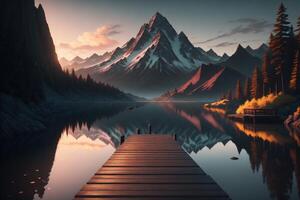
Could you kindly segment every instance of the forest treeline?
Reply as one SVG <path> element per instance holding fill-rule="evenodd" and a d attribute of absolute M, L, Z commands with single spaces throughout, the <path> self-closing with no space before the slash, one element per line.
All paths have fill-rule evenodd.
<path fill-rule="evenodd" d="M 251 78 L 247 78 L 242 86 L 241 81 L 237 81 L 236 87 L 234 91 L 230 91 L 222 98 L 244 100 L 256 99 L 272 93 L 275 94 L 300 94 L 300 16 L 298 19 L 296 29 L 292 26 L 288 18 L 287 10 L 283 3 L 278 7 L 277 16 L 273 31 L 270 35 L 269 40 L 269 50 L 264 54 L 262 66 L 255 66 Z"/>
<path fill-rule="evenodd" d="M 1 62 L 0 85 L 0 93 L 16 97 L 27 103 L 37 103 L 47 99 L 47 91 L 51 90 L 60 95 L 79 94 L 84 98 L 91 97 L 97 98 L 97 97 L 121 100 L 129 97 L 116 88 L 100 82 L 96 82 L 89 77 L 85 79 L 81 77 L 76 77 L 74 72 L 70 73 L 63 71 L 58 61 L 53 42 L 43 8 L 40 4 L 37 8 L 33 0 L 22 1 L 18 0 L 6 0 L 1 3 L 0 14 L 0 58 Z"/>

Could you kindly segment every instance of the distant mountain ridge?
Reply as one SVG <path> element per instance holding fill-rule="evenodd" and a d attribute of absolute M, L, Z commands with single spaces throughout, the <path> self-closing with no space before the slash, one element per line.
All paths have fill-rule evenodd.
<path fill-rule="evenodd" d="M 199 51 L 210 59 L 210 63 L 216 63 L 220 61 L 221 57 L 222 56 L 220 56 L 212 49 L 208 49 L 210 50 L 206 51 L 199 47 L 196 48 L 199 50 Z"/>
<path fill-rule="evenodd" d="M 259 48 L 254 49 L 248 45 L 245 49 L 253 56 L 258 57 L 256 58 L 262 59 L 264 55 L 269 49 L 269 47 L 264 43 L 262 44 L 258 47 Z"/>
<path fill-rule="evenodd" d="M 239 45 L 236 50 L 235 53 L 223 62 L 218 63 L 223 66 L 229 67 L 241 73 L 246 76 L 250 77 L 255 67 L 258 66 L 260 67 L 262 63 L 262 60 L 257 57 L 253 56 L 250 52 L 249 54 L 249 49 L 247 50 L 243 47 L 240 45 Z M 253 50 L 252 53 L 254 52 Z"/>
<path fill-rule="evenodd" d="M 126 91 L 140 96 L 153 97 L 158 96 L 183 84 L 190 79 L 196 71 L 201 65 L 211 63 L 219 65 L 226 68 L 225 72 L 233 68 L 235 72 L 239 72 L 246 76 L 250 76 L 255 66 L 261 66 L 261 58 L 268 48 L 265 44 L 254 50 L 249 46 L 245 48 L 239 45 L 235 53 L 231 57 L 224 53 L 221 57 L 212 49 L 206 51 L 199 47 L 194 47 L 186 35 L 182 31 L 178 34 L 166 18 L 157 12 L 148 22 L 142 25 L 137 35 L 126 42 L 122 47 L 118 47 L 114 50 L 101 56 L 97 55 L 93 55 L 90 57 L 97 57 L 97 64 L 85 60 L 81 63 L 74 63 L 78 68 L 76 73 L 85 77 L 89 74 L 96 80 L 100 80 Z M 98 59 L 105 55 L 105 59 Z"/>
<path fill-rule="evenodd" d="M 226 53 L 224 53 L 220 59 L 218 61 L 219 63 L 227 61 L 227 60 L 230 56 Z"/>
<path fill-rule="evenodd" d="M 88 57 L 84 59 L 78 56 L 74 57 L 73 59 L 69 60 L 64 57 L 62 57 L 59 61 L 62 67 L 66 69 L 70 69 L 79 70 L 79 69 L 91 67 L 98 64 L 103 62 L 111 56 L 112 52 L 107 52 L 99 56 L 97 53 L 95 53 Z"/>
<path fill-rule="evenodd" d="M 194 99 L 201 100 L 215 100 L 219 98 L 230 90 L 231 90 L 235 87 L 238 80 L 243 81 L 245 80 L 245 76 L 235 70 L 231 68 L 213 64 L 207 65 L 202 65 L 190 79 L 182 85 L 175 90 L 167 93 L 161 96 L 160 99 L 185 99 L 196 100 Z"/>
<path fill-rule="evenodd" d="M 188 79 L 201 64 L 206 63 L 213 62 L 206 52 L 204 53 L 194 46 L 183 32 L 177 33 L 166 18 L 157 12 L 150 20 L 141 27 L 135 38 L 131 38 L 128 42 L 121 47 L 115 49 L 110 56 L 110 58 L 100 64 L 84 69 L 77 70 L 77 73 L 85 76 L 89 74 L 97 80 L 102 80 L 127 91 L 141 95 L 156 96 L 168 89 L 176 87 Z"/>

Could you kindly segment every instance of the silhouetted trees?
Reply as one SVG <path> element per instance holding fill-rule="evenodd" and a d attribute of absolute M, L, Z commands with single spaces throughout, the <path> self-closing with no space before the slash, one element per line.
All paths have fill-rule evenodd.
<path fill-rule="evenodd" d="M 232 100 L 233 99 L 232 96 L 232 91 L 230 89 L 227 94 L 228 95 L 226 95 L 228 100 Z"/>
<path fill-rule="evenodd" d="M 248 100 L 251 98 L 251 80 L 252 79 L 248 78 L 245 80 L 244 87 L 244 97 L 247 101 Z"/>
<path fill-rule="evenodd" d="M 265 54 L 263 58 L 263 63 L 260 72 L 260 69 L 256 67 L 253 72 L 251 82 L 251 87 L 246 83 L 250 80 L 246 80 L 244 86 L 244 99 L 254 98 L 258 98 L 269 94 L 274 92 L 278 94 L 280 92 L 284 93 L 288 93 L 292 92 L 297 94 L 300 88 L 299 83 L 300 77 L 299 62 L 300 40 L 300 17 L 298 18 L 297 27 L 295 31 L 288 20 L 288 16 L 286 13 L 286 7 L 281 3 L 277 12 L 277 16 L 273 32 L 270 34 L 269 49 Z M 248 94 L 250 90 L 251 95 Z"/>
<path fill-rule="evenodd" d="M 296 39 L 298 45 L 298 49 L 300 49 L 300 15 L 297 22 L 297 27 L 295 31 L 297 32 Z"/>
<path fill-rule="evenodd" d="M 281 3 L 277 13 L 277 16 L 276 21 L 274 27 L 274 36 L 271 41 L 272 45 L 271 51 L 272 51 L 271 63 L 274 67 L 276 76 L 277 83 L 277 89 L 281 88 L 280 89 L 280 91 L 285 92 L 286 90 L 286 69 L 289 67 L 287 61 L 288 43 L 290 35 L 290 23 L 288 20 L 288 15 L 286 14 L 286 10 L 285 6 Z"/>
<path fill-rule="evenodd" d="M 272 90 L 273 81 L 273 77 L 274 71 L 273 72 L 270 60 L 270 57 L 268 53 L 266 53 L 263 58 L 262 70 L 263 82 L 263 95 L 265 95 L 271 92 Z"/>
<path fill-rule="evenodd" d="M 243 95 L 242 86 L 240 80 L 238 80 L 237 83 L 235 91 L 235 98 L 238 99 L 243 99 Z"/>
<path fill-rule="evenodd" d="M 292 70 L 290 81 L 290 89 L 294 92 L 299 92 L 300 90 L 300 50 L 298 50 L 295 57 Z"/>
<path fill-rule="evenodd" d="M 89 78 L 88 80 L 76 76 L 75 71 L 63 71 L 58 61 L 53 42 L 42 6 L 40 4 L 37 9 L 32 1 L 26 1 L 10 0 L 1 5 L 1 11 L 8 11 L 6 12 L 1 12 L 0 35 L 0 58 L 1 62 L 0 85 L 0 93 L 19 98 L 24 102 L 29 103 L 37 103 L 43 101 L 47 95 L 47 91 L 52 91 L 59 94 L 64 95 L 71 93 L 79 96 L 90 97 L 96 96 L 99 97 L 111 97 L 115 99 L 127 96 L 117 89 L 102 83 L 97 83 Z"/>
<path fill-rule="evenodd" d="M 255 67 L 255 68 L 252 75 L 251 84 L 251 97 L 254 98 L 258 98 L 262 97 L 262 82 L 263 84 L 261 73 L 259 69 L 257 68 L 259 67 Z"/>

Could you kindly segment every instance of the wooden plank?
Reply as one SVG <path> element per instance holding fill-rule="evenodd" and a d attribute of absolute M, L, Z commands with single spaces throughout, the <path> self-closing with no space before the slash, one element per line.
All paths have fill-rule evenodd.
<path fill-rule="evenodd" d="M 144 167 L 148 166 L 153 167 L 193 167 L 194 165 L 195 164 L 179 163 L 154 163 L 148 162 L 150 163 L 143 162 L 145 163 L 107 163 L 103 166 L 108 167 Z"/>
<path fill-rule="evenodd" d="M 156 190 L 203 190 L 207 190 L 211 191 L 220 190 L 219 186 L 215 184 L 165 184 L 86 184 L 82 189 L 83 191 L 87 191 L 108 190 L 151 190 L 149 191 Z"/>
<path fill-rule="evenodd" d="M 185 174 L 204 174 L 203 170 L 201 168 L 197 167 L 171 167 L 173 168 L 167 167 L 103 167 L 95 173 L 98 174 L 114 174 L 118 175 L 119 174 L 154 174 L 152 175 L 159 174 Z"/>
<path fill-rule="evenodd" d="M 123 197 L 119 198 L 101 197 L 92 197 L 90 198 L 84 197 L 80 198 L 75 198 L 75 200 L 134 200 L 132 199 L 139 200 L 187 200 L 187 198 L 185 197 L 137 197 L 139 198 L 131 197 Z M 205 198 L 197 197 L 188 197 L 188 200 L 230 200 L 230 198 L 228 197 L 203 197 Z"/>
<path fill-rule="evenodd" d="M 155 154 L 152 153 L 154 152 L 117 152 L 112 155 L 122 155 L 127 156 L 125 155 L 140 156 L 156 156 L 154 155 L 161 156 L 171 155 L 170 156 L 173 154 L 175 156 L 184 156 L 182 155 L 187 156 L 182 152 L 174 152 L 171 154 L 170 154 L 167 152 L 155 152 Z"/>
<path fill-rule="evenodd" d="M 146 181 L 148 178 L 149 180 L 156 179 L 179 179 L 194 180 L 203 179 L 207 179 L 211 180 L 211 179 L 208 175 L 204 174 L 194 175 L 189 175 L 184 174 L 180 175 L 96 175 L 92 178 L 99 179 L 141 179 L 141 178 Z"/>
<path fill-rule="evenodd" d="M 180 159 L 175 160 L 173 159 L 146 159 L 142 160 L 134 159 L 112 159 L 114 160 L 109 160 L 108 159 L 107 164 L 119 164 L 123 165 L 124 164 L 128 164 L 133 165 L 143 163 L 147 163 L 151 164 L 160 163 L 164 164 L 164 163 L 168 165 L 169 164 L 183 164 L 196 166 L 196 165 L 192 160 L 182 159 L 178 160 Z M 148 166 L 150 166 L 149 164 Z"/>
<path fill-rule="evenodd" d="M 207 183 L 211 183 L 211 184 L 215 183 L 210 177 L 206 175 L 195 177 L 195 174 L 190 177 L 184 177 L 184 175 L 178 176 L 178 175 L 171 177 L 173 176 L 165 176 L 161 175 L 156 177 L 148 177 L 143 175 L 130 178 L 123 178 L 119 175 L 118 178 L 109 177 L 111 178 L 102 178 L 98 176 L 100 175 L 96 175 L 87 183 L 95 183 L 99 184 L 104 183 L 126 183 L 130 184 L 131 183 L 146 183 L 150 184 L 161 183 L 171 183 L 175 184 L 182 183 L 196 183 L 200 184 Z"/>
<path fill-rule="evenodd" d="M 126 150 L 122 150 L 122 153 L 136 153 L 138 151 L 141 153 L 162 153 L 160 152 L 167 153 L 171 153 L 169 154 L 176 153 L 180 153 L 180 150 L 165 150 L 155 149 L 151 150 L 150 148 L 150 150 L 146 150 L 132 149 L 128 149 Z"/>
<path fill-rule="evenodd" d="M 136 160 L 155 160 L 160 159 L 177 160 L 189 160 L 188 157 L 180 156 L 174 157 L 176 156 L 131 156 L 133 155 L 126 156 L 114 155 L 116 156 L 112 156 L 109 160 L 133 160 L 131 159 Z"/>
<path fill-rule="evenodd" d="M 166 135 L 140 135 L 136 136 L 131 136 L 127 139 L 104 165 L 94 175 L 75 197 L 78 200 L 97 200 L 127 200 L 131 199 L 148 200 L 166 200 L 193 199 L 222 200 L 229 199 L 228 195 L 218 186 L 212 178 L 205 174 L 203 170 L 188 156 L 174 140 L 172 136 Z"/>
<path fill-rule="evenodd" d="M 169 147 L 171 148 L 165 147 L 159 148 L 151 147 L 153 148 L 147 147 L 146 148 L 141 146 L 142 147 L 125 147 L 120 149 L 120 151 L 131 151 L 148 152 L 165 152 L 163 153 L 170 152 L 181 152 L 181 149 L 177 148 L 175 148 Z M 145 148 L 146 149 L 142 149 L 143 148 Z"/>
<path fill-rule="evenodd" d="M 189 157 L 182 154 L 183 155 L 176 155 L 178 156 L 172 155 L 173 156 L 167 155 L 146 155 L 146 158 L 145 155 L 115 155 L 111 156 L 110 160 L 111 159 L 175 159 L 173 160 L 180 159 L 189 159 Z"/>
<path fill-rule="evenodd" d="M 81 191 L 75 196 L 78 197 L 136 197 L 162 197 L 166 196 L 171 197 L 173 196 L 176 197 L 224 197 L 228 196 L 222 190 L 210 191 L 201 191 L 197 190 L 189 191 L 190 190 L 184 191 L 180 191 L 176 190 L 172 191 L 166 190 L 163 191 L 159 190 L 147 191 L 149 190 L 137 191 L 133 190 L 131 191 L 122 190 L 118 191 Z"/>

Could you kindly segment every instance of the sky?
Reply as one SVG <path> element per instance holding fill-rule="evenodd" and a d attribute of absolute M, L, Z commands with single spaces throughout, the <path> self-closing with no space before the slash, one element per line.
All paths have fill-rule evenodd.
<path fill-rule="evenodd" d="M 285 3 L 290 22 L 295 26 L 298 17 L 300 16 L 300 0 L 202 0 L 153 0 L 149 1 L 137 0 L 36 0 L 36 5 L 41 3 L 44 8 L 52 36 L 56 47 L 56 51 L 59 58 L 64 57 L 70 59 L 78 55 L 84 58 L 94 53 L 102 54 L 126 43 L 131 37 L 135 37 L 138 31 L 143 24 L 148 22 L 155 13 L 159 12 L 168 19 L 177 32 L 183 31 L 188 37 L 193 44 L 207 50 L 211 48 L 216 51 L 219 55 L 226 53 L 230 55 L 234 52 L 239 43 L 245 46 L 249 45 L 254 48 L 260 46 L 263 42 L 267 43 L 275 21 L 277 9 L 281 2 Z"/>

